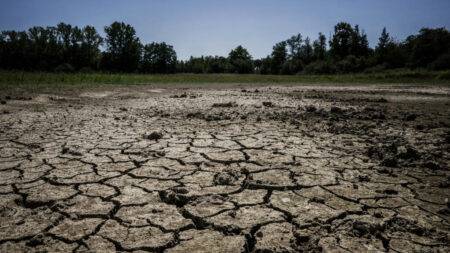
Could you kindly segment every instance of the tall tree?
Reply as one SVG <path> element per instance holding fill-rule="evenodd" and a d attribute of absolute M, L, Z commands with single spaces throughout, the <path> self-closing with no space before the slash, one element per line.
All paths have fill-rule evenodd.
<path fill-rule="evenodd" d="M 98 68 L 98 64 L 100 57 L 100 52 L 99 47 L 103 42 L 103 40 L 101 36 L 97 33 L 96 29 L 92 26 L 85 26 L 82 31 L 83 42 L 82 43 L 84 63 L 84 67 L 93 69 L 97 69 Z"/>
<path fill-rule="evenodd" d="M 283 66 L 287 60 L 288 56 L 287 50 L 286 45 L 287 47 L 287 43 L 286 41 L 282 41 L 282 42 L 277 43 L 273 48 L 271 56 L 271 73 L 274 74 L 280 74 Z"/>
<path fill-rule="evenodd" d="M 253 72 L 253 63 L 252 58 L 249 52 L 245 48 L 240 45 L 239 46 L 232 50 L 229 54 L 228 59 L 230 63 L 232 72 L 242 74 L 249 73 Z"/>
<path fill-rule="evenodd" d="M 333 57 L 337 59 L 339 58 L 343 58 L 351 54 L 352 37 L 354 33 L 353 29 L 349 23 L 341 22 L 336 25 L 334 29 L 334 34 L 330 42 L 330 52 Z"/>
<path fill-rule="evenodd" d="M 393 41 L 390 35 L 387 31 L 386 27 L 384 27 L 380 36 L 378 44 L 376 48 L 377 50 L 381 50 L 385 49 L 388 45 L 390 43 Z"/>
<path fill-rule="evenodd" d="M 3 31 L 0 36 L 0 46 L 1 44 L 0 53 L 0 68 L 7 69 L 31 69 L 32 65 L 29 58 L 29 40 L 27 32 L 7 31 Z"/>
<path fill-rule="evenodd" d="M 286 44 L 288 48 L 289 56 L 291 58 L 298 58 L 302 57 L 300 55 L 302 48 L 303 39 L 301 34 L 300 33 L 298 34 L 293 36 L 287 40 L 286 39 Z"/>
<path fill-rule="evenodd" d="M 419 67 L 427 67 L 443 55 L 447 55 L 444 59 L 449 59 L 450 51 L 450 32 L 444 28 L 431 29 L 429 28 L 424 28 L 420 30 L 418 35 L 411 36 L 407 38 L 405 45 L 408 53 L 410 57 L 409 61 L 409 65 L 416 68 Z M 445 65 L 450 66 L 450 63 L 443 62 L 445 67 Z"/>
<path fill-rule="evenodd" d="M 313 44 L 314 56 L 315 60 L 324 60 L 326 55 L 326 38 L 324 34 L 320 33 L 318 39 L 313 42 Z"/>
<path fill-rule="evenodd" d="M 356 31 L 356 37 L 358 38 L 356 41 L 356 46 L 357 50 L 352 53 L 357 56 L 367 56 L 370 54 L 371 50 L 369 47 L 369 43 L 368 40 L 367 35 L 363 29 L 360 33 L 358 28 Z"/>
<path fill-rule="evenodd" d="M 379 41 L 375 49 L 375 57 L 378 64 L 387 64 L 390 52 L 388 51 L 391 51 L 395 45 L 394 46 L 394 41 L 390 36 L 390 35 L 387 31 L 386 27 L 384 27 L 381 34 L 379 38 Z"/>
<path fill-rule="evenodd" d="M 148 73 L 174 73 L 176 69 L 177 58 L 176 53 L 172 46 L 168 45 L 165 43 L 154 43 L 149 44 L 145 45 L 143 49 L 142 67 L 142 71 Z"/>
<path fill-rule="evenodd" d="M 303 62 L 303 63 L 307 64 L 311 62 L 313 57 L 313 48 L 311 45 L 310 39 L 311 38 L 307 37 L 304 42 L 304 44 L 301 49 L 301 58 Z"/>
<path fill-rule="evenodd" d="M 348 23 L 344 22 L 340 22 L 335 26 L 334 30 L 334 34 L 330 42 L 330 52 L 332 56 L 336 59 L 342 59 L 348 56 L 352 55 L 358 57 L 363 56 L 367 56 L 370 52 L 367 36 L 364 31 L 360 31 L 358 24 L 354 28 Z"/>
<path fill-rule="evenodd" d="M 141 52 L 141 45 L 139 39 L 136 35 L 135 29 L 130 25 L 120 22 L 114 22 L 109 26 L 105 27 L 106 39 L 105 38 L 107 50 L 103 60 L 103 64 L 105 68 L 112 71 L 127 72 L 135 72 L 138 68 Z"/>
<path fill-rule="evenodd" d="M 61 58 L 59 54 L 59 46 L 57 40 L 57 29 L 54 27 L 49 27 L 45 28 L 41 27 L 33 27 L 28 30 L 28 36 L 30 40 L 30 55 L 29 53 L 30 61 L 36 70 L 54 70 L 61 62 Z"/>

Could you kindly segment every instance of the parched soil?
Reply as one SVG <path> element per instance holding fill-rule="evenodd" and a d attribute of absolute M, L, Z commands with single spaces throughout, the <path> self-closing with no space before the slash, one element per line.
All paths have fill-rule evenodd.
<path fill-rule="evenodd" d="M 135 251 L 168 252 L 383 252 L 450 252 L 450 88 L 426 86 L 360 86 L 321 86 L 197 88 L 156 89 L 149 86 L 115 88 L 82 92 L 78 94 L 1 94 L 0 112 L 0 252 L 70 251 L 83 252 Z"/>

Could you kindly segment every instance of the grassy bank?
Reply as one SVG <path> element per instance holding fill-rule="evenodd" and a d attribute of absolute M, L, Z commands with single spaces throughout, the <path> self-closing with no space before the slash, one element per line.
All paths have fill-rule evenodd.
<path fill-rule="evenodd" d="M 450 84 L 450 71 L 437 72 L 421 71 L 398 70 L 379 73 L 357 74 L 333 75 L 295 75 L 291 76 L 279 75 L 248 75 L 226 74 L 184 74 L 162 75 L 128 74 L 84 73 L 76 73 L 72 74 L 62 73 L 25 72 L 9 71 L 0 71 L 0 90 L 6 90 L 10 89 L 39 90 L 74 88 L 84 88 L 114 85 L 137 85 L 160 84 L 188 84 L 209 85 L 226 83 L 231 84 L 316 84 L 324 83 L 339 84 L 353 84 L 360 83 L 364 84 L 381 83 L 379 84 L 388 83 L 429 84 Z"/>

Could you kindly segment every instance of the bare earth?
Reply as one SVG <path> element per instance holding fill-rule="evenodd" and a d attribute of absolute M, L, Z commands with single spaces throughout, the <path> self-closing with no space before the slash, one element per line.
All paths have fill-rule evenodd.
<path fill-rule="evenodd" d="M 0 99 L 7 103 L 0 106 L 0 252 L 63 251 L 87 252 L 131 251 L 178 252 L 296 252 L 300 251 L 363 252 L 450 252 L 450 88 L 426 86 L 359 86 L 321 86 L 196 88 L 122 87 L 69 94 L 50 95 L 2 94 Z"/>

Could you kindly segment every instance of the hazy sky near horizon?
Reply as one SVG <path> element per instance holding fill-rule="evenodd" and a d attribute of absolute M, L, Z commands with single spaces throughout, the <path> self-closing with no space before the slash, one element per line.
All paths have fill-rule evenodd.
<path fill-rule="evenodd" d="M 127 0 L 78 0 L 74 1 L 64 0 L 0 0 L 0 30 L 25 30 L 32 26 L 48 26 L 63 22 L 79 26 L 94 25 L 103 36 L 103 27 L 115 21 L 123 21 L 132 25 L 143 43 L 164 41 L 174 46 L 180 59 L 185 59 L 190 56 L 211 55 L 219 55 L 226 56 L 231 49 L 239 45 L 246 47 L 255 59 L 269 55 L 273 45 L 297 33 L 316 39 L 318 32 L 324 33 L 328 38 L 337 22 L 344 21 L 359 25 L 367 33 L 371 47 L 375 46 L 382 28 L 386 27 L 393 37 L 400 40 L 424 27 L 450 27 L 450 0 Z"/>

